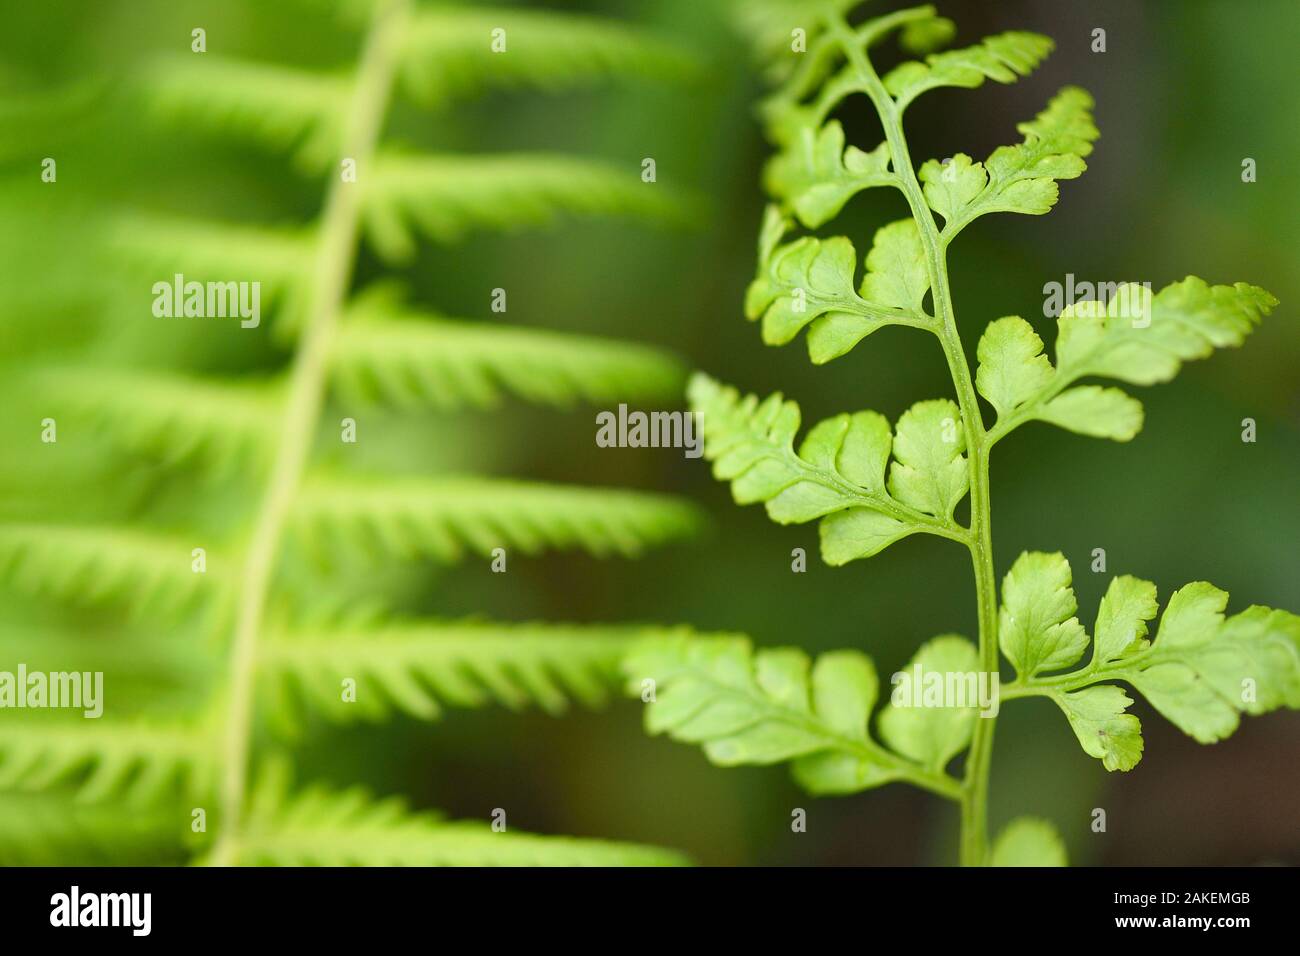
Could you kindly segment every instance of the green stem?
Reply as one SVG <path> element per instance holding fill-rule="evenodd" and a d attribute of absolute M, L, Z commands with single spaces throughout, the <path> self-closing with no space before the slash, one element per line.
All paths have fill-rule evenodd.
<path fill-rule="evenodd" d="M 969 546 L 976 586 L 981 669 L 991 674 L 999 671 L 997 636 L 997 595 L 992 553 L 988 461 L 989 443 L 955 317 L 947 273 L 946 246 L 923 193 L 907 147 L 898 106 L 885 89 L 856 34 L 838 14 L 828 18 L 831 31 L 837 35 L 848 59 L 860 75 L 864 90 L 878 111 L 891 154 L 893 168 L 917 224 L 927 261 L 939 337 L 948 364 L 960 410 L 967 453 L 971 506 Z M 995 718 L 985 716 L 977 720 L 962 785 L 960 859 L 961 865 L 983 865 L 987 857 L 987 801 Z"/>
<path fill-rule="evenodd" d="M 222 777 L 218 797 L 218 835 L 210 861 L 213 865 L 231 865 L 237 861 L 251 746 L 257 647 L 284 529 L 308 459 L 323 404 L 329 352 L 354 265 L 360 207 L 358 184 L 345 182 L 339 170 L 326 197 L 305 325 L 291 367 L 287 401 L 275 459 L 256 519 L 241 578 L 234 638 L 229 661 L 230 689 L 221 756 Z M 378 6 L 360 58 L 345 128 L 342 155 L 354 160 L 359 178 L 367 174 L 391 95 L 397 47 L 402 35 L 408 0 L 386 0 Z"/>

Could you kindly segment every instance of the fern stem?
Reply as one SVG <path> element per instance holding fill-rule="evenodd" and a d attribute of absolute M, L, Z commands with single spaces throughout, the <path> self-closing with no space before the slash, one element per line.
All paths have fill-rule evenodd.
<path fill-rule="evenodd" d="M 357 184 L 345 182 L 337 172 L 325 201 L 310 298 L 310 309 L 293 362 L 279 445 L 246 555 L 239 595 L 235 634 L 229 663 L 230 687 L 222 751 L 219 799 L 219 835 L 209 861 L 214 865 L 231 865 L 237 860 L 252 734 L 257 646 L 287 518 L 302 477 L 320 419 L 330 345 L 351 279 L 356 247 L 360 206 Z M 354 160 L 359 176 L 366 174 L 388 107 L 395 68 L 396 49 L 404 27 L 409 0 L 386 0 L 378 5 L 361 54 L 347 117 L 344 155 Z"/>
<path fill-rule="evenodd" d="M 925 251 L 940 339 L 958 400 L 966 445 L 971 505 L 970 534 L 968 540 L 976 586 L 981 669 L 991 674 L 999 671 L 997 636 L 997 595 L 992 553 L 988 458 L 989 445 L 963 344 L 956 323 L 947 270 L 946 246 L 918 181 L 905 139 L 899 107 L 885 89 L 865 51 L 863 41 L 838 12 L 827 16 L 828 27 L 837 37 L 847 58 L 860 75 L 864 90 L 878 112 L 891 154 L 893 168 L 917 225 Z M 978 718 L 966 762 L 961 798 L 960 863 L 966 866 L 983 865 L 987 858 L 987 799 L 995 717 Z"/>

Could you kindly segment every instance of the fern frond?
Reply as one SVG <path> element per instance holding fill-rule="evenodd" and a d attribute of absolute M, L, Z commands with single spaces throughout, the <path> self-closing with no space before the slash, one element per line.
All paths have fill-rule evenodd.
<path fill-rule="evenodd" d="M 147 805 L 171 791 L 194 795 L 209 793 L 214 780 L 213 741 L 199 726 L 171 722 L 136 720 L 114 722 L 107 719 L 35 719 L 6 721 L 0 725 L 0 787 L 38 792 L 66 781 L 76 783 L 78 801 L 91 802 L 121 797 L 134 805 Z"/>
<path fill-rule="evenodd" d="M 100 368 L 57 368 L 38 372 L 38 382 L 70 407 L 90 427 L 107 435 L 124 448 L 171 463 L 198 460 L 220 477 L 251 464 L 256 467 L 265 465 L 277 432 L 278 392 L 276 385 L 235 383 L 219 380 L 207 380 L 161 371 L 133 370 L 129 372 Z"/>
<path fill-rule="evenodd" d="M 506 392 L 528 401 L 565 407 L 580 401 L 603 402 L 637 399 L 668 399 L 678 395 L 685 380 L 684 368 L 670 354 L 637 344 L 564 333 L 428 318 L 389 302 L 359 305 L 350 321 L 341 326 L 334 341 L 333 376 L 340 389 L 352 399 L 377 401 L 407 408 L 431 406 L 443 409 L 496 407 Z"/>
<path fill-rule="evenodd" d="M 541 484 L 477 477 L 449 477 L 429 479 L 320 479 L 305 485 L 293 515 L 295 530 L 310 550 L 326 555 L 332 541 L 343 542 L 349 551 L 379 551 L 407 557 L 426 555 L 442 561 L 457 561 L 466 549 L 486 557 L 497 547 L 533 555 L 545 549 L 579 548 L 599 557 L 612 554 L 634 557 L 651 547 L 691 537 L 701 525 L 700 513 L 692 505 L 667 496 L 641 492 Z"/>
<path fill-rule="evenodd" d="M 318 172 L 335 159 L 342 137 L 343 111 L 350 89 L 347 77 L 267 63 L 244 62 L 229 58 L 186 55 L 161 59 L 150 66 L 139 79 L 139 91 L 147 109 L 168 120 L 183 121 L 208 132 L 234 132 L 278 151 L 292 152 L 303 170 Z"/>
<path fill-rule="evenodd" d="M 122 216 L 110 229 L 108 239 L 111 252 L 155 282 L 172 283 L 178 273 L 188 282 L 260 282 L 260 305 L 264 316 L 274 310 L 283 331 L 290 332 L 300 327 L 315 253 L 311 229 L 197 221 L 147 215 Z"/>
<path fill-rule="evenodd" d="M 641 182 L 639 167 L 631 164 L 625 169 L 592 159 L 540 154 L 425 156 L 387 153 L 376 156 L 371 173 L 361 175 L 363 229 L 379 254 L 391 262 L 403 262 L 414 254 L 416 232 L 442 244 L 456 241 L 473 228 L 505 230 L 548 225 L 564 213 L 587 216 L 629 215 L 680 223 L 686 218 L 685 206 L 660 184 Z"/>
<path fill-rule="evenodd" d="M 634 844 L 563 837 L 547 837 L 511 831 L 494 832 L 487 823 L 446 821 L 432 813 L 411 812 L 400 798 L 373 799 L 362 787 L 337 792 L 316 785 L 268 806 L 267 798 L 258 799 L 239 843 L 236 860 L 240 865 L 309 866 L 653 866 L 686 864 L 685 857 L 671 850 Z"/>
<path fill-rule="evenodd" d="M 534 705 L 553 715 L 565 712 L 573 701 L 592 708 L 603 706 L 620 685 L 619 661 L 633 641 L 680 633 L 683 629 L 634 626 L 523 624 L 478 621 L 448 622 L 396 622 L 358 627 L 301 628 L 275 635 L 260 648 L 260 670 L 275 690 L 295 691 L 334 720 L 385 719 L 395 709 L 421 719 L 436 719 L 444 706 L 477 708 L 496 703 L 515 710 Z M 343 679 L 355 680 L 355 700 L 343 701 L 341 690 Z"/>
<path fill-rule="evenodd" d="M 190 541 L 130 528 L 34 524 L 0 525 L 0 580 L 7 580 L 17 589 L 38 597 L 49 597 L 75 604 L 124 603 L 138 614 L 151 616 L 177 614 L 208 600 L 218 605 L 228 599 L 229 572 L 213 560 L 202 574 L 194 571 L 194 547 L 206 547 L 208 562 L 213 556 L 202 541 Z"/>
<path fill-rule="evenodd" d="M 629 74 L 678 81 L 692 80 L 700 71 L 695 59 L 665 42 L 638 30 L 595 18 L 555 13 L 502 9 L 489 11 L 436 9 L 419 12 L 405 36 L 401 59 L 401 81 L 408 94 L 427 105 L 437 105 L 454 97 L 471 95 L 492 87 L 514 88 L 532 86 L 553 92 Z M 494 30 L 503 30 L 504 52 L 493 52 Z"/>
<path fill-rule="evenodd" d="M 179 851 L 187 825 L 187 818 L 172 818 L 162 810 L 141 812 L 103 804 L 86 805 L 62 793 L 43 793 L 0 792 L 0 866 L 107 865 L 152 865 L 164 860 L 181 863 Z"/>

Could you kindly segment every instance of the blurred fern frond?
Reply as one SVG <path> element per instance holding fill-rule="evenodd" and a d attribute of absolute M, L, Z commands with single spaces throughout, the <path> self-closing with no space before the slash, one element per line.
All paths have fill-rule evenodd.
<path fill-rule="evenodd" d="M 686 859 L 676 852 L 633 844 L 519 833 L 480 822 L 452 822 L 430 812 L 411 812 L 401 798 L 375 799 L 361 786 L 339 791 L 315 784 L 290 796 L 281 782 L 270 786 L 263 780 L 258 789 L 248 826 L 238 848 L 238 862 L 246 865 L 307 866 L 655 866 L 683 864 Z"/>
<path fill-rule="evenodd" d="M 153 307 L 166 288 L 181 289 L 182 297 L 173 296 L 173 315 L 164 318 L 168 321 L 182 319 L 186 283 L 198 282 L 206 288 L 208 283 L 229 283 L 234 275 L 258 290 L 259 306 L 274 313 L 285 334 L 298 330 L 304 322 L 315 261 L 317 238 L 311 228 L 236 224 L 137 214 L 117 218 L 110 227 L 107 241 L 110 254 L 138 275 L 153 278 L 149 296 L 140 295 L 136 308 Z"/>
<path fill-rule="evenodd" d="M 484 10 L 436 8 L 423 10 L 413 17 L 403 42 L 400 75 L 405 91 L 430 106 L 492 88 L 534 87 L 554 92 L 621 76 L 639 76 L 685 83 L 700 75 L 698 61 L 668 42 L 611 22 L 591 17 L 506 9 Z"/>
<path fill-rule="evenodd" d="M 665 864 L 683 862 L 676 853 L 629 844 L 524 834 L 483 823 L 456 823 L 354 790 L 290 787 L 286 766 L 248 785 L 250 766 L 277 744 L 286 690 L 334 721 L 435 717 L 442 708 L 602 706 L 620 683 L 617 661 L 626 642 L 668 628 L 391 620 L 364 612 L 391 602 L 386 577 L 412 574 L 397 559 L 419 555 L 450 563 L 465 554 L 574 548 L 602 557 L 628 557 L 693 536 L 701 521 L 693 507 L 664 495 L 493 477 L 395 474 L 390 461 L 375 467 L 347 437 L 324 449 L 327 415 L 368 401 L 367 436 L 383 434 L 389 409 L 428 414 L 495 407 L 504 396 L 549 406 L 665 399 L 680 393 L 683 365 L 653 348 L 574 334 L 441 319 L 428 301 L 410 307 L 356 289 L 355 264 L 364 238 L 388 265 L 412 256 L 422 239 L 450 243 L 471 230 L 505 231 L 553 224 L 567 214 L 681 224 L 689 217 L 674 187 L 641 180 L 640 162 L 529 154 L 449 155 L 403 152 L 384 133 L 391 101 L 409 96 L 418 108 L 489 88 L 567 89 L 628 74 L 678 82 L 696 75 L 692 58 L 633 29 L 585 17 L 418 6 L 411 0 L 303 1 L 304 21 L 356 32 L 356 62 L 302 66 L 237 58 L 225 49 L 174 58 L 150 56 L 127 89 L 132 106 L 123 135 L 244 139 L 297 159 L 295 174 L 325 181 L 316 214 L 284 225 L 204 191 L 194 172 L 181 192 L 148 194 L 160 211 L 121 212 L 117 189 L 87 203 L 84 192 L 50 191 L 26 202 L 77 223 L 103 275 L 86 276 L 100 320 L 81 354 L 53 347 L 30 379 L 1 386 L 28 400 L 42 429 L 14 428 L 15 454 L 0 462 L 0 486 L 25 500 L 24 521 L 0 525 L 0 588 L 32 599 L 0 601 L 0 651 L 30 667 L 68 668 L 58 680 L 109 674 L 103 716 L 30 713 L 0 724 L 0 862 L 175 862 L 184 858 L 217 865 Z M 13 815 L 45 798 L 87 813 L 19 828 Z M 97 497 L 86 462 L 137 493 Z M 149 339 L 186 341 L 147 359 L 122 347 Z M 131 805 L 138 827 L 112 830 L 123 803 Z M 370 576 L 351 577 L 356 554 L 370 558 Z M 347 560 L 315 568 L 304 551 Z M 131 462 L 100 461 L 105 441 Z M 318 612 L 336 598 L 343 613 L 322 622 Z M 257 317 L 242 315 L 246 290 L 261 306 Z M 114 617 L 99 608 L 117 603 L 135 613 Z"/>
<path fill-rule="evenodd" d="M 149 67 L 137 80 L 139 95 L 160 118 L 178 123 L 191 123 L 202 129 L 238 132 L 279 152 L 292 152 L 305 171 L 320 172 L 336 156 L 344 134 L 338 104 L 347 100 L 349 85 L 347 76 L 280 66 L 281 65 L 191 56 L 165 57 Z"/>
<path fill-rule="evenodd" d="M 351 401 L 369 400 L 402 408 L 432 407 L 446 411 L 462 408 L 496 408 L 506 393 L 532 403 L 569 407 L 575 403 L 666 399 L 679 395 L 686 376 L 683 365 L 673 356 L 643 345 L 543 330 L 486 326 L 480 323 L 432 318 L 387 303 L 359 305 L 335 338 L 332 365 L 335 384 Z"/>
<path fill-rule="evenodd" d="M 68 408 L 85 427 L 106 436 L 126 450 L 155 458 L 168 465 L 196 459 L 221 478 L 241 467 L 264 467 L 272 452 L 282 388 L 279 383 L 246 383 L 165 372 L 92 368 L 49 369 L 41 375 L 40 386 L 51 394 L 53 401 Z"/>
<path fill-rule="evenodd" d="M 122 797 L 134 805 L 149 806 L 171 791 L 197 795 L 211 793 L 216 769 L 211 733 L 198 724 L 156 721 L 68 720 L 33 719 L 7 722 L 0 734 L 0 787 L 38 792 L 65 782 L 77 782 L 77 798 L 85 803 Z"/>
<path fill-rule="evenodd" d="M 362 197 L 365 232 L 379 253 L 391 262 L 404 262 L 415 252 L 415 234 L 422 234 L 439 243 L 455 242 L 471 229 L 513 230 L 549 225 L 563 212 L 586 216 L 630 215 L 679 223 L 686 218 L 685 206 L 662 189 L 639 180 L 639 169 L 620 170 L 603 161 L 548 155 L 418 156 L 391 154 L 377 156 Z"/>
<path fill-rule="evenodd" d="M 603 707 L 611 698 L 610 689 L 618 680 L 621 657 L 638 641 L 684 634 L 686 629 L 643 626 L 591 626 L 536 623 L 519 624 L 472 620 L 459 622 L 405 621 L 358 627 L 323 627 L 273 635 L 262 648 L 258 665 L 271 693 L 302 699 L 335 721 L 387 719 L 395 709 L 419 719 L 437 719 L 444 707 L 479 708 L 495 703 L 516 711 L 534 706 L 555 716 L 567 712 L 574 702 L 593 708 Z M 355 680 L 355 702 L 344 703 L 338 690 L 345 679 Z"/>
<path fill-rule="evenodd" d="M 196 572 L 194 544 L 179 538 L 131 528 L 58 525 L 12 524 L 0 526 L 0 579 L 29 594 L 85 605 L 108 603 L 124 604 L 137 614 L 165 618 L 184 611 L 205 600 L 222 602 L 231 598 L 229 574 L 215 562 L 211 569 Z"/>
<path fill-rule="evenodd" d="M 488 557 L 498 548 L 534 555 L 545 549 L 580 549 L 599 557 L 616 554 L 634 558 L 648 548 L 691 537 L 699 527 L 698 511 L 678 499 L 651 493 L 542 484 L 473 477 L 425 479 L 317 479 L 305 484 L 293 515 L 294 529 L 313 552 L 324 555 L 334 546 L 353 552 L 370 552 L 407 557 L 426 555 L 442 561 L 457 561 L 467 550 Z"/>

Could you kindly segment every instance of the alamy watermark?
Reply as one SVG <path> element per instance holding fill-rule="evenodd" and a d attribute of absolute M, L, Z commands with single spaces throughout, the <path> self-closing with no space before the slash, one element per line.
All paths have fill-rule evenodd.
<path fill-rule="evenodd" d="M 1077 282 L 1073 273 L 1067 273 L 1064 283 L 1053 281 L 1046 283 L 1042 290 L 1045 297 L 1043 311 L 1044 317 L 1057 318 L 1069 307 L 1088 302 L 1096 302 L 1106 306 L 1108 314 L 1132 321 L 1133 328 L 1147 328 L 1151 323 L 1150 305 L 1152 297 L 1150 281 L 1136 282 L 1097 282 L 1085 281 Z"/>
<path fill-rule="evenodd" d="M 893 673 L 891 679 L 894 689 L 891 695 L 891 706 L 902 708 L 920 707 L 935 708 L 976 708 L 982 717 L 996 717 L 1000 708 L 1000 677 L 996 672 L 978 671 L 946 671 L 924 670 L 918 662 L 910 670 Z"/>
<path fill-rule="evenodd" d="M 28 671 L 26 664 L 19 663 L 16 671 L 0 671 L 0 708 L 35 709 L 82 709 L 84 718 L 98 719 L 103 714 L 103 672 Z"/>
<path fill-rule="evenodd" d="M 54 927 L 129 927 L 135 937 L 148 936 L 151 931 L 151 892 L 113 893 L 84 893 L 74 884 L 67 893 L 57 893 L 51 896 L 50 925 Z"/>
<path fill-rule="evenodd" d="M 260 323 L 261 283 L 244 281 L 209 282 L 187 281 L 182 273 L 176 273 L 171 281 L 156 281 L 151 288 L 154 299 L 152 310 L 154 316 L 162 318 L 194 317 L 201 318 L 240 318 L 241 328 L 257 328 Z"/>
<path fill-rule="evenodd" d="M 693 459 L 701 457 L 703 450 L 702 412 L 629 411 L 627 404 L 619 404 L 617 412 L 607 410 L 599 412 L 596 417 L 597 430 L 596 443 L 600 448 L 619 447 L 683 448 L 685 457 Z"/>

